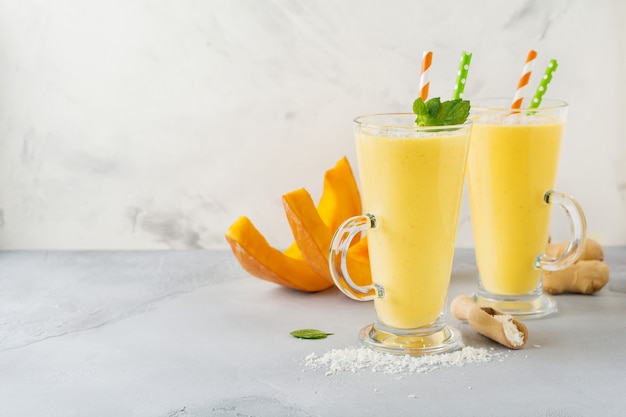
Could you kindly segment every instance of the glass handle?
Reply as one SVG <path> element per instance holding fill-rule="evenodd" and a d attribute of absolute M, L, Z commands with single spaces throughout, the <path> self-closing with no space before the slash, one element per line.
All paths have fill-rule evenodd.
<path fill-rule="evenodd" d="M 355 283 L 350 276 L 347 267 L 347 252 L 354 237 L 365 230 L 376 228 L 376 219 L 373 214 L 367 213 L 366 214 L 349 218 L 341 224 L 333 236 L 330 247 L 329 260 L 330 273 L 335 284 L 339 290 L 352 299 L 360 301 L 368 301 L 382 296 L 382 287 L 375 285 L 360 286 Z"/>
<path fill-rule="evenodd" d="M 557 258 L 549 256 L 545 254 L 538 256 L 536 266 L 548 271 L 555 271 L 567 268 L 573 264 L 581 255 L 583 251 L 586 237 L 586 221 L 583 210 L 578 202 L 571 196 L 551 190 L 545 193 L 544 198 L 545 202 L 549 204 L 557 204 L 563 208 L 569 220 L 570 230 L 570 239 L 567 247 L 563 254 Z"/>

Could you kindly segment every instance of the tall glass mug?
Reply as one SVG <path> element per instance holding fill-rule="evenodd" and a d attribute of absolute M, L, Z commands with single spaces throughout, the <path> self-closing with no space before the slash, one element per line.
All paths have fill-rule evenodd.
<path fill-rule="evenodd" d="M 467 171 L 470 206 L 479 279 L 479 286 L 474 298 L 478 304 L 497 308 L 520 318 L 537 318 L 557 312 L 555 300 L 542 292 L 542 270 L 554 271 L 568 267 L 579 257 L 583 248 L 586 230 L 585 217 L 579 204 L 570 196 L 554 191 L 562 136 L 567 112 L 567 103 L 546 99 L 540 108 L 511 110 L 510 99 L 494 99 L 472 100 L 471 117 L 473 125 Z M 544 254 L 549 238 L 551 207 L 555 204 L 563 208 L 568 216 L 570 225 L 570 240 L 566 252 L 556 259 Z"/>
<path fill-rule="evenodd" d="M 453 258 L 469 143 L 471 122 L 461 125 L 437 127 L 416 127 L 414 114 L 379 114 L 359 117 L 354 120 L 354 127 L 362 200 L 365 214 L 348 219 L 337 230 L 331 243 L 329 263 L 332 276 L 337 287 L 350 298 L 363 301 L 373 300 L 378 320 L 360 331 L 360 339 L 368 346 L 392 353 L 415 354 L 442 352 L 456 349 L 462 344 L 459 332 L 445 324 L 445 308 Z M 373 284 L 368 286 L 357 286 L 351 278 L 346 266 L 346 254 L 352 239 L 365 230 L 367 235 Z"/>

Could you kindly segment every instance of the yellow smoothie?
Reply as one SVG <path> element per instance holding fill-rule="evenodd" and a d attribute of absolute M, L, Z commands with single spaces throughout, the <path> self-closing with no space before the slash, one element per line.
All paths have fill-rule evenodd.
<path fill-rule="evenodd" d="M 521 295 L 534 291 L 538 286 L 542 271 L 535 266 L 536 258 L 544 252 L 549 237 L 550 207 L 544 200 L 544 194 L 555 186 L 562 133 L 564 124 L 552 116 L 542 115 L 531 116 L 524 114 L 516 116 L 522 124 L 502 125 L 491 116 L 479 116 L 473 119 L 473 124 L 467 172 L 470 205 L 477 263 L 482 287 L 490 293 L 501 295 Z"/>
<path fill-rule="evenodd" d="M 384 287 L 384 296 L 374 301 L 379 321 L 385 325 L 401 329 L 414 329 L 428 326 L 436 321 L 444 309 L 451 271 L 469 140 L 468 134 L 440 133 L 430 133 L 431 137 L 409 138 L 399 138 L 367 135 L 362 133 L 355 135 L 364 210 L 376 214 L 377 228 L 368 230 L 368 241 L 373 282 Z"/>

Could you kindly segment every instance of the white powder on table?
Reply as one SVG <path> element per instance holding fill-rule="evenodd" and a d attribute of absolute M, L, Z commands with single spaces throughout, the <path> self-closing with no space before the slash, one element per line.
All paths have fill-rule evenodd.
<path fill-rule="evenodd" d="M 506 339 L 515 347 L 522 346 L 524 343 L 524 333 L 520 331 L 516 324 L 512 320 L 512 316 L 505 314 L 497 314 L 492 316 L 497 320 L 503 324 L 503 328 L 505 335 Z"/>
<path fill-rule="evenodd" d="M 400 374 L 427 373 L 438 368 L 457 366 L 462 366 L 466 364 L 488 362 L 496 355 L 482 348 L 475 348 L 467 346 L 460 350 L 447 353 L 418 356 L 398 355 L 377 351 L 367 347 L 339 349 L 334 349 L 320 356 L 313 353 L 305 357 L 305 366 L 312 369 L 326 369 L 326 375 L 331 375 L 341 372 L 349 372 L 354 373 L 368 369 L 372 372 L 379 372 L 387 374 Z"/>

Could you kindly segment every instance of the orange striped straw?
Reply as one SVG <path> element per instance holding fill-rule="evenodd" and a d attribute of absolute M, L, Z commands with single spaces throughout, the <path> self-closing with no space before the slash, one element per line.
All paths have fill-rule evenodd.
<path fill-rule="evenodd" d="M 514 109 L 520 109 L 523 99 L 524 90 L 529 82 L 532 70 L 532 66 L 536 57 L 537 57 L 537 52 L 533 50 L 530 50 L 527 56 L 519 82 L 516 90 L 511 108 Z"/>
<path fill-rule="evenodd" d="M 429 79 L 430 73 L 430 69 L 432 62 L 432 51 L 424 51 L 422 61 L 420 80 L 419 97 L 425 102 L 428 97 L 430 81 Z"/>

